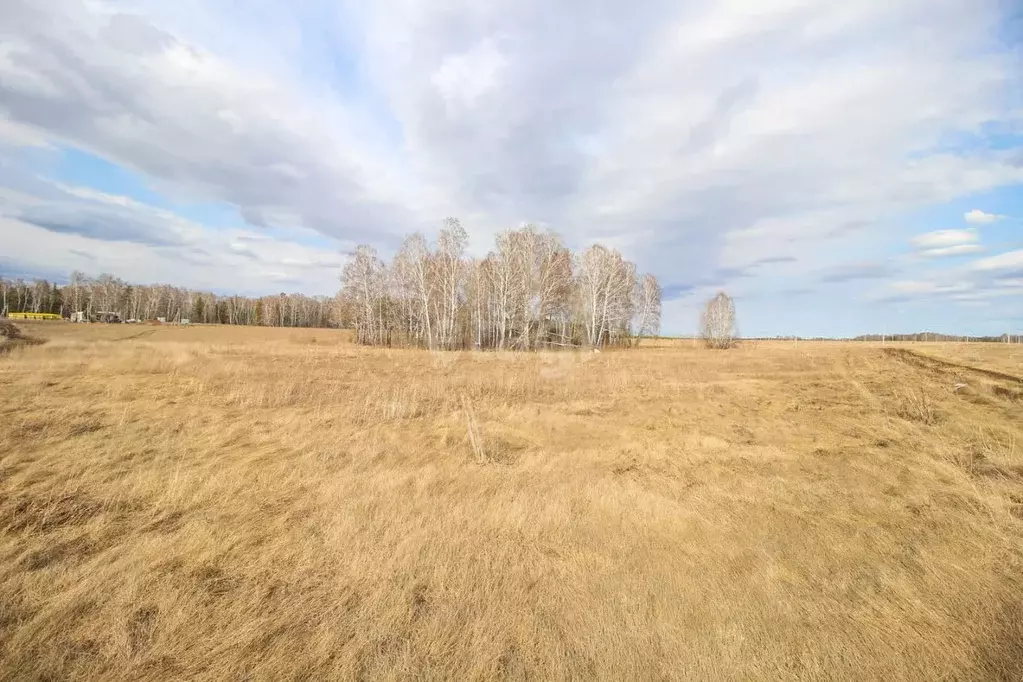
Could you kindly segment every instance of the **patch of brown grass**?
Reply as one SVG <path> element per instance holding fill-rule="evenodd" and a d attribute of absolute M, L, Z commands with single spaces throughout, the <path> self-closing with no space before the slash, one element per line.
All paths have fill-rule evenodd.
<path fill-rule="evenodd" d="M 920 343 L 914 344 L 908 343 L 903 345 L 925 355 L 971 367 L 1004 372 L 1017 377 L 1023 376 L 1023 344 L 1017 343 L 1010 344 L 1000 343 Z"/>
<path fill-rule="evenodd" d="M 437 353 L 359 348 L 332 331 L 157 327 L 144 337 L 124 338 L 134 327 L 40 324 L 31 332 L 50 341 L 0 358 L 0 679 L 593 678 L 634 679 L 1021 679 L 1023 665 L 1023 404 L 987 391 L 981 400 L 949 390 L 950 378 L 864 344 L 752 343 L 725 353 L 665 342 L 635 350 L 601 353 Z M 914 407 L 907 386 L 928 402 Z"/>
<path fill-rule="evenodd" d="M 6 354 L 17 348 L 29 345 L 38 345 L 44 341 L 31 336 L 24 335 L 19 327 L 13 323 L 6 320 L 0 319 L 0 354 Z"/>

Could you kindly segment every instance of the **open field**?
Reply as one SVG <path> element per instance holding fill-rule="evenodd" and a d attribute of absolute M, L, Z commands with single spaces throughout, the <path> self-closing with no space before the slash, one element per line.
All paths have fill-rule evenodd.
<path fill-rule="evenodd" d="M 606 353 L 437 353 L 357 347 L 335 330 L 23 324 L 25 333 L 48 340 L 0 354 L 0 679 L 688 679 L 1023 680 L 1023 387 L 1012 379 L 931 362 L 916 353 L 1019 377 L 1019 349 L 1004 345 L 943 349 L 940 344 L 753 343 L 731 351 L 709 351 L 680 342 Z"/>
<path fill-rule="evenodd" d="M 981 344 L 949 343 L 945 344 L 931 343 L 903 344 L 920 354 L 972 368 L 978 368 L 1002 373 L 1023 380 L 1023 344 L 1016 343 L 1012 344 L 985 343 Z"/>

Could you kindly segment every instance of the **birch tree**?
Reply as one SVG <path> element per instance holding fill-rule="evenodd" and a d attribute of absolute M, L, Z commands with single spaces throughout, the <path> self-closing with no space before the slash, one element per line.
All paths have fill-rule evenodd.
<path fill-rule="evenodd" d="M 358 247 L 351 261 L 345 265 L 341 276 L 343 292 L 352 303 L 357 341 L 361 343 L 380 343 L 382 339 L 381 331 L 379 327 L 378 310 L 381 304 L 383 265 L 373 248 L 366 245 Z"/>
<path fill-rule="evenodd" d="M 445 222 L 438 239 L 436 262 L 437 281 L 440 295 L 439 300 L 440 344 L 444 349 L 454 347 L 455 330 L 465 267 L 463 255 L 468 239 L 467 233 L 458 220 L 449 218 Z"/>
<path fill-rule="evenodd" d="M 706 304 L 701 317 L 701 334 L 707 346 L 711 348 L 726 349 L 734 346 L 736 334 L 736 319 L 735 308 L 733 299 L 721 290 L 710 300 Z"/>
<path fill-rule="evenodd" d="M 650 274 L 645 274 L 635 282 L 635 308 L 636 312 L 635 325 L 637 346 L 640 336 L 656 336 L 660 330 L 661 306 L 661 288 L 656 278 Z"/>
<path fill-rule="evenodd" d="M 417 232 L 407 238 L 395 258 L 394 272 L 398 282 L 398 289 L 402 292 L 407 316 L 406 325 L 409 334 L 421 344 L 433 349 L 435 341 L 431 313 L 431 298 L 435 297 L 434 284 L 431 271 L 431 254 L 425 238 Z"/>
<path fill-rule="evenodd" d="M 579 259 L 578 292 L 585 331 L 586 343 L 591 346 L 598 347 L 618 341 L 627 334 L 629 323 L 632 317 L 635 269 L 633 264 L 623 259 L 619 252 L 598 244 L 590 247 Z"/>

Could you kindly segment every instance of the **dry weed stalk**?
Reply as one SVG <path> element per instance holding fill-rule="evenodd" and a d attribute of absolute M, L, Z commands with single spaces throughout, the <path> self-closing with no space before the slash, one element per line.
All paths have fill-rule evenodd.
<path fill-rule="evenodd" d="M 469 444 L 475 459 L 480 464 L 485 464 L 490 461 L 484 444 L 483 435 L 477 420 L 474 409 L 466 396 L 462 394 L 461 401 L 463 414 L 466 420 L 467 432 L 467 436 Z"/>

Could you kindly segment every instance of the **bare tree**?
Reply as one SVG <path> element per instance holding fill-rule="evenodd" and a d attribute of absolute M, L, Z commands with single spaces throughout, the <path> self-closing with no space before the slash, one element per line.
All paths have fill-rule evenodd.
<path fill-rule="evenodd" d="M 519 288 L 522 282 L 521 277 L 517 276 L 516 267 L 519 263 L 516 254 L 516 241 L 510 231 L 496 235 L 496 251 L 490 253 L 484 264 L 489 281 L 489 294 L 491 331 L 495 346 L 501 350 L 505 347 L 514 326 L 516 305 L 521 299 L 523 295 Z"/>
<path fill-rule="evenodd" d="M 455 347 L 456 327 L 465 271 L 465 263 L 462 257 L 468 241 L 468 234 L 457 219 L 449 218 L 440 233 L 438 240 L 436 259 L 436 267 L 438 286 L 440 292 L 439 307 L 440 335 L 440 345 L 444 348 L 451 348 Z"/>
<path fill-rule="evenodd" d="M 628 327 L 633 315 L 633 296 L 635 269 L 633 264 L 623 259 L 618 251 L 596 244 L 587 249 L 581 256 L 578 263 L 579 273 L 577 277 L 579 301 L 587 345 L 595 347 L 618 342 L 628 334 Z"/>
<path fill-rule="evenodd" d="M 736 337 L 736 313 L 733 299 L 721 290 L 711 299 L 707 303 L 701 316 L 701 334 L 707 346 L 711 348 L 724 349 L 733 347 Z"/>
<path fill-rule="evenodd" d="M 341 276 L 343 293 L 352 303 L 357 340 L 361 343 L 380 344 L 383 340 L 383 333 L 380 316 L 384 279 L 383 275 L 384 265 L 377 256 L 375 250 L 368 246 L 364 245 L 358 247 L 352 259 L 344 268 Z"/>
<path fill-rule="evenodd" d="M 635 289 L 636 331 L 636 340 L 637 346 L 640 336 L 656 336 L 660 330 L 661 306 L 661 288 L 655 277 L 650 274 L 646 274 L 637 280 Z"/>
<path fill-rule="evenodd" d="M 404 310 L 406 333 L 420 344 L 432 349 L 435 343 L 434 328 L 431 318 L 431 300 L 436 295 L 432 270 L 431 254 L 425 238 L 421 234 L 417 233 L 408 237 L 395 258 L 393 271 L 399 296 Z"/>
<path fill-rule="evenodd" d="M 531 225 L 513 233 L 517 236 L 515 254 L 517 264 L 515 269 L 520 280 L 517 290 L 521 298 L 521 321 L 517 344 L 520 348 L 531 349 L 547 342 L 550 330 L 551 315 L 567 306 L 572 277 L 571 254 L 553 232 L 540 233 Z"/>

